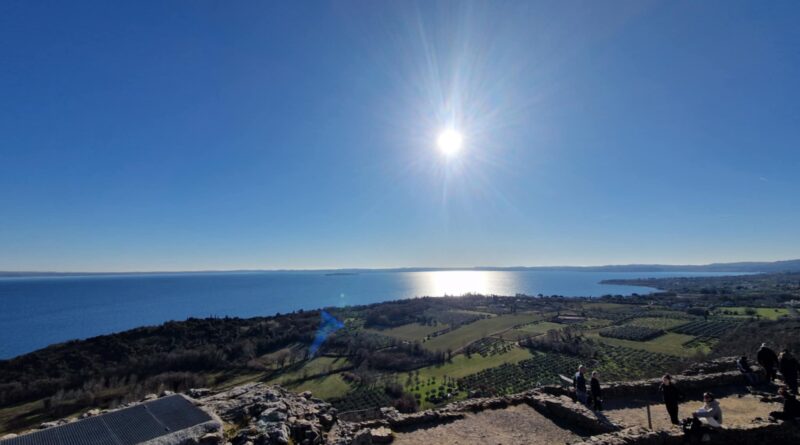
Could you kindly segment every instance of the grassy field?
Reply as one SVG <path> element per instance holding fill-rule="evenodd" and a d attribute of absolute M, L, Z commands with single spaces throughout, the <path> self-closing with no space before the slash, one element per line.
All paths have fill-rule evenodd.
<path fill-rule="evenodd" d="M 542 334 L 547 332 L 551 330 L 559 330 L 564 328 L 567 326 L 564 324 L 542 321 L 540 322 L 537 322 L 520 326 L 516 329 L 520 331 L 532 334 Z"/>
<path fill-rule="evenodd" d="M 609 312 L 620 312 L 629 311 L 637 307 L 633 305 L 614 303 L 609 303 L 599 302 L 595 303 L 593 302 L 583 304 L 583 308 L 588 312 L 595 310 L 599 310 Z"/>
<path fill-rule="evenodd" d="M 746 312 L 749 310 L 755 311 L 755 315 L 765 319 L 776 320 L 781 317 L 790 315 L 786 308 L 763 308 L 733 307 L 720 307 L 717 312 L 719 314 L 724 314 L 724 312 L 730 312 L 737 316 L 753 316 Z"/>
<path fill-rule="evenodd" d="M 231 375 L 221 374 L 213 374 L 209 376 L 213 378 L 220 383 L 214 385 L 214 389 L 219 390 L 226 390 L 236 386 L 260 380 L 266 374 L 263 372 L 255 372 L 251 373 L 247 373 Z"/>
<path fill-rule="evenodd" d="M 613 322 L 607 319 L 602 319 L 590 318 L 585 321 L 578 323 L 574 323 L 573 326 L 583 329 L 595 329 L 610 326 Z"/>
<path fill-rule="evenodd" d="M 686 320 L 682 320 L 669 318 L 655 317 L 645 317 L 641 318 L 637 318 L 627 323 L 630 325 L 658 329 L 667 330 L 673 327 L 686 323 Z"/>
<path fill-rule="evenodd" d="M 365 329 L 365 332 L 375 333 L 395 338 L 401 340 L 412 341 L 421 341 L 427 336 L 433 333 L 447 328 L 448 324 L 437 324 L 436 326 L 424 325 L 417 323 L 413 323 L 383 330 L 369 329 Z"/>
<path fill-rule="evenodd" d="M 517 325 L 525 324 L 540 320 L 542 316 L 538 314 L 523 313 L 523 314 L 503 315 L 476 321 L 460 327 L 452 331 L 426 341 L 423 345 L 426 349 L 433 351 L 443 351 L 450 350 L 455 351 L 477 340 L 511 328 Z"/>
<path fill-rule="evenodd" d="M 626 340 L 607 337 L 601 337 L 596 333 L 588 333 L 587 336 L 604 343 L 612 345 L 625 347 L 681 357 L 690 357 L 699 351 L 702 352 L 708 352 L 707 347 L 702 345 L 695 348 L 685 348 L 682 344 L 693 339 L 693 336 L 674 333 L 669 333 L 648 341 L 643 342 Z"/>
<path fill-rule="evenodd" d="M 350 362 L 346 358 L 323 357 L 318 357 L 306 362 L 299 368 L 295 370 L 283 373 L 278 377 L 269 381 L 269 383 L 285 385 L 287 383 L 305 379 L 308 377 L 332 371 L 335 371 L 350 366 Z"/>
<path fill-rule="evenodd" d="M 408 374 L 402 374 L 398 376 L 400 382 L 404 384 L 406 391 L 417 393 L 423 395 L 426 391 L 438 388 L 443 382 L 445 378 L 456 379 L 507 363 L 515 363 L 534 357 L 527 349 L 515 347 L 508 352 L 484 357 L 478 354 L 472 354 L 470 358 L 463 354 L 459 354 L 453 357 L 451 361 L 439 366 L 433 366 L 419 369 L 413 373 L 414 377 L 409 385 Z M 433 406 L 423 400 L 420 406 L 424 409 Z"/>
<path fill-rule="evenodd" d="M 289 386 L 289 389 L 298 392 L 307 391 L 311 391 L 314 396 L 319 398 L 326 399 L 338 398 L 343 396 L 352 389 L 349 384 L 345 382 L 340 374 L 333 374 L 328 376 L 304 381 L 296 385 Z"/>
<path fill-rule="evenodd" d="M 39 422 L 40 423 L 48 419 L 45 414 L 43 402 L 40 400 L 33 402 L 1 408 L 0 411 L 0 437 L 4 434 L 15 430 L 14 421 L 19 421 L 24 419 L 33 423 Z"/>

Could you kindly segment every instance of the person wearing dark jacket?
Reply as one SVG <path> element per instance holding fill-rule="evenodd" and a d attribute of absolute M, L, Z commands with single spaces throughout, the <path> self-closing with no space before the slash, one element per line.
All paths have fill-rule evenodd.
<path fill-rule="evenodd" d="M 667 374 L 662 377 L 662 382 L 659 388 L 659 392 L 661 392 L 666 408 L 671 420 L 672 424 L 679 425 L 678 412 L 679 399 L 681 398 L 681 394 L 673 382 L 670 375 Z"/>
<path fill-rule="evenodd" d="M 787 387 L 781 387 L 777 393 L 783 398 L 783 410 L 769 413 L 769 417 L 774 419 L 787 420 L 800 419 L 800 403 L 789 390 Z"/>
<path fill-rule="evenodd" d="M 792 356 L 788 350 L 784 349 L 778 357 L 778 367 L 783 377 L 785 384 L 793 394 L 797 395 L 798 391 L 798 361 Z"/>
<path fill-rule="evenodd" d="M 758 384 L 758 377 L 751 367 L 748 361 L 746 356 L 742 355 L 736 362 L 738 370 L 745 376 L 747 381 L 748 385 L 752 386 Z"/>
<path fill-rule="evenodd" d="M 758 362 L 765 370 L 767 374 L 769 381 L 774 381 L 776 377 L 777 372 L 776 368 L 778 361 L 776 353 L 771 349 L 767 347 L 763 342 L 757 353 L 757 358 Z"/>
<path fill-rule="evenodd" d="M 590 406 L 596 411 L 602 411 L 602 396 L 600 384 L 597 371 L 593 371 L 591 375 L 590 386 Z"/>
<path fill-rule="evenodd" d="M 576 396 L 580 403 L 586 405 L 588 400 L 587 399 L 587 393 L 586 380 L 584 375 L 585 369 L 584 365 L 580 365 L 577 372 L 574 377 L 573 384 L 576 392 Z"/>

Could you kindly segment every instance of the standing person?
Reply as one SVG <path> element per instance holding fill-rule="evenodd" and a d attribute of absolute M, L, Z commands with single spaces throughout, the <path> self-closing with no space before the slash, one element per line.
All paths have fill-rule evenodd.
<path fill-rule="evenodd" d="M 774 419 L 789 420 L 800 418 L 800 403 L 785 385 L 779 389 L 778 393 L 783 399 L 783 410 L 769 413 L 769 417 Z"/>
<path fill-rule="evenodd" d="M 579 401 L 585 405 L 587 404 L 587 395 L 586 380 L 584 376 L 585 368 L 583 365 L 580 365 L 577 372 L 574 377 L 573 384 L 576 392 L 576 396 Z"/>
<path fill-rule="evenodd" d="M 590 386 L 591 398 L 591 405 L 595 411 L 602 411 L 602 396 L 600 384 L 597 371 L 593 371 L 591 374 Z"/>
<path fill-rule="evenodd" d="M 671 377 L 669 374 L 665 374 L 662 378 L 662 382 L 658 390 L 662 393 L 663 400 L 670 418 L 672 425 L 679 425 L 678 412 L 679 399 L 681 398 L 681 394 L 673 382 Z"/>
<path fill-rule="evenodd" d="M 776 368 L 778 361 L 776 353 L 765 345 L 767 344 L 763 342 L 757 353 L 757 359 L 759 364 L 765 369 L 768 378 L 770 382 L 774 381 L 776 376 Z"/>
<path fill-rule="evenodd" d="M 778 367 L 783 377 L 785 384 L 792 393 L 793 394 L 797 395 L 798 391 L 798 362 L 787 349 L 784 349 L 778 357 Z"/>
<path fill-rule="evenodd" d="M 749 364 L 746 356 L 742 355 L 736 362 L 738 370 L 745 376 L 747 381 L 750 386 L 755 386 L 758 382 L 758 377 Z"/>

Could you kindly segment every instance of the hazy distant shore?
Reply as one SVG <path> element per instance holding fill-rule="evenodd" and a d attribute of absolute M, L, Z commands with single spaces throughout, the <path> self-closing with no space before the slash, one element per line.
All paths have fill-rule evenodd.
<path fill-rule="evenodd" d="M 635 264 L 591 266 L 511 266 L 507 267 L 497 266 L 451 267 L 446 268 L 438 267 L 371 268 L 313 269 L 262 269 L 214 270 L 180 271 L 127 271 L 105 272 L 77 271 L 69 272 L 47 271 L 0 271 L 0 277 L 57 277 L 133 275 L 211 274 L 250 273 L 299 273 L 338 275 L 368 273 L 453 271 L 459 270 L 480 271 L 564 271 L 575 272 L 579 271 L 596 272 L 741 272 L 757 273 L 784 272 L 800 271 L 800 259 L 767 262 L 747 262 L 713 263 L 701 265 Z"/>

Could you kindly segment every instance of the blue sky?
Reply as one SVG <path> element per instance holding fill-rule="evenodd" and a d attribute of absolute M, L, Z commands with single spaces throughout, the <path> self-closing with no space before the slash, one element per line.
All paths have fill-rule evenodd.
<path fill-rule="evenodd" d="M 800 2 L 634 1 L 598 2 L 187 2 L 71 2 L 3 1 L 0 10 L 0 270 L 60 270 L 83 271 L 434 266 L 674 263 L 800 258 Z M 464 134 L 464 147 L 457 156 L 445 157 L 436 148 L 437 133 L 452 125 Z"/>

